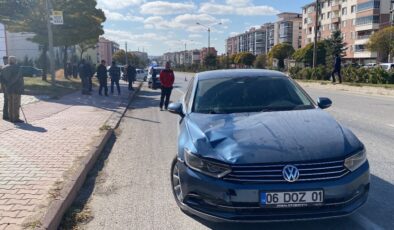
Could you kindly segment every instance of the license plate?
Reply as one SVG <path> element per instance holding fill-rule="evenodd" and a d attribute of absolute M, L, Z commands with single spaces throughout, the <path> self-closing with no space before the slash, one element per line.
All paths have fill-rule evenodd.
<path fill-rule="evenodd" d="M 324 195 L 322 190 L 318 190 L 316 191 L 303 191 L 281 192 L 261 192 L 260 201 L 262 206 L 269 207 L 304 207 L 310 205 L 318 205 L 324 202 Z"/>

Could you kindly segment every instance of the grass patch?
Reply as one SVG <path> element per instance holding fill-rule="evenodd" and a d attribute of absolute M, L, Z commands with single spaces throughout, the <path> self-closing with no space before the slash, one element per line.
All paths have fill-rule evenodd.
<path fill-rule="evenodd" d="M 57 79 L 53 85 L 50 80 L 44 81 L 40 78 L 34 77 L 36 78 L 24 77 L 25 89 L 25 94 L 32 95 L 45 95 L 55 99 L 74 92 L 81 89 L 81 83 L 80 79 Z"/>
<path fill-rule="evenodd" d="M 112 129 L 111 128 L 111 126 L 104 124 L 106 125 L 101 126 L 99 129 L 100 131 L 104 131 Z"/>
<path fill-rule="evenodd" d="M 381 88 L 392 89 L 394 90 L 394 84 L 378 84 L 364 83 L 348 82 L 344 82 L 341 84 L 345 85 L 359 87 L 366 87 L 364 86 L 373 87 L 377 87 Z M 300 82 L 307 83 L 318 83 L 322 85 L 326 85 L 331 83 L 330 81 L 318 80 L 307 80 L 297 79 L 295 80 Z"/>
<path fill-rule="evenodd" d="M 89 222 L 93 219 L 93 216 L 91 210 L 87 207 L 80 207 L 72 206 L 69 211 L 65 214 L 64 218 L 62 221 L 60 227 L 59 225 L 59 230 L 77 230 L 82 229 L 77 225 L 84 224 L 85 224 Z"/>

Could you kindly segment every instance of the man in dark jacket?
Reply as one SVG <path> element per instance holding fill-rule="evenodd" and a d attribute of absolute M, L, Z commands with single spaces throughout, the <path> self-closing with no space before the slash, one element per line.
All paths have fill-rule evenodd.
<path fill-rule="evenodd" d="M 113 94 L 114 90 L 114 86 L 116 83 L 117 90 L 119 95 L 121 94 L 119 82 L 120 80 L 121 71 L 120 67 L 117 66 L 115 61 L 113 61 L 111 66 L 109 70 L 109 74 L 111 79 L 111 94 Z"/>
<path fill-rule="evenodd" d="M 97 77 L 99 81 L 99 93 L 100 97 L 102 94 L 102 90 L 104 87 L 105 95 L 106 96 L 108 96 L 107 77 L 108 78 L 106 65 L 106 61 L 104 60 L 102 60 L 100 65 L 98 66 L 97 71 Z"/>
<path fill-rule="evenodd" d="M 160 110 L 163 110 L 163 103 L 167 111 L 168 107 L 172 90 L 173 89 L 173 85 L 175 78 L 173 70 L 172 70 L 169 62 L 167 62 L 165 66 L 165 69 L 160 72 L 161 91 Z"/>
<path fill-rule="evenodd" d="M 82 85 L 82 94 L 85 95 L 90 95 L 89 88 L 89 80 L 91 69 L 90 69 L 91 67 L 86 63 L 84 59 L 82 59 L 81 63 L 79 66 L 79 75 L 81 79 Z"/>
<path fill-rule="evenodd" d="M 133 82 L 135 81 L 136 75 L 136 71 L 135 67 L 134 67 L 129 64 L 128 65 L 126 70 L 128 82 L 128 88 L 129 90 L 133 90 Z"/>
<path fill-rule="evenodd" d="M 19 112 L 21 104 L 21 96 L 24 90 L 24 80 L 22 75 L 16 62 L 16 58 L 10 55 L 9 60 L 9 64 L 4 67 L 2 71 L 2 77 L 5 83 L 5 90 L 7 94 L 8 98 L 8 113 L 10 122 L 19 123 L 24 121 L 19 119 Z"/>
<path fill-rule="evenodd" d="M 9 120 L 8 111 L 8 96 L 5 90 L 5 82 L 1 74 L 1 69 L 0 71 L 0 78 L 1 88 L 3 92 L 4 97 L 3 106 L 3 120 Z M 4 66 L 8 65 L 8 56 L 4 56 L 3 59 Z"/>
<path fill-rule="evenodd" d="M 332 82 L 334 83 L 336 82 L 335 78 L 335 74 L 336 72 L 338 76 L 338 80 L 340 84 L 342 83 L 341 70 L 341 58 L 337 53 L 335 56 L 334 69 L 331 75 L 332 77 Z"/>

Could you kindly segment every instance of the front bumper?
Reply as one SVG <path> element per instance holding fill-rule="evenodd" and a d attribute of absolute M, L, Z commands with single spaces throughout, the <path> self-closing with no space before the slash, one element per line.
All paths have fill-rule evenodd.
<path fill-rule="evenodd" d="M 355 171 L 337 180 L 317 182 L 266 184 L 234 183 L 210 177 L 190 169 L 182 162 L 178 161 L 183 195 L 183 201 L 179 203 L 180 208 L 186 212 L 193 214 L 207 220 L 214 221 L 237 222 L 253 222 L 276 221 L 304 220 L 329 218 L 345 216 L 351 214 L 363 205 L 367 200 L 369 189 L 369 164 L 367 162 Z M 291 191 L 316 190 L 321 188 L 324 192 L 324 205 L 293 208 L 267 208 L 260 205 L 260 192 L 274 192 Z"/>

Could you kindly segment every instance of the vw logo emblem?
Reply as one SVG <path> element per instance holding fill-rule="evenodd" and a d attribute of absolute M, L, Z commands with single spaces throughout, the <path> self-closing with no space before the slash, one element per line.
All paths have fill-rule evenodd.
<path fill-rule="evenodd" d="M 284 179 L 289 182 L 294 182 L 298 180 L 299 176 L 299 172 L 298 168 L 292 165 L 286 165 L 283 169 L 283 171 L 282 171 Z"/>

